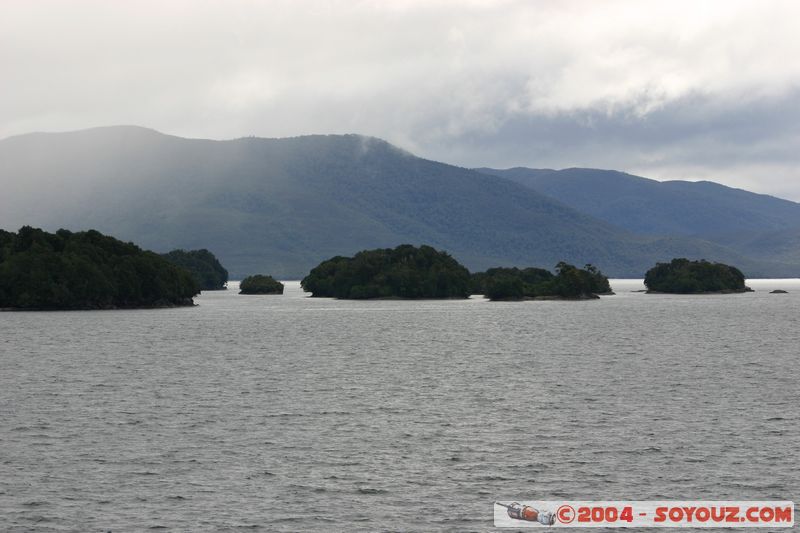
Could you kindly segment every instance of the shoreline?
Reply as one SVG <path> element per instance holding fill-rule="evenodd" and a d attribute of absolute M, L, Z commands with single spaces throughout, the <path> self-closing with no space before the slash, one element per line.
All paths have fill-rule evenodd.
<path fill-rule="evenodd" d="M 520 298 L 509 298 L 487 299 L 490 301 L 494 301 L 499 302 L 503 301 L 510 302 L 533 301 L 584 301 L 599 300 L 601 295 L 594 294 L 570 297 L 554 295 L 552 296 L 527 296 Z M 612 295 L 615 293 L 601 293 L 604 295 Z"/>
<path fill-rule="evenodd" d="M 726 289 L 715 291 L 682 292 L 670 292 L 650 290 L 634 291 L 637 292 L 643 292 L 646 294 L 667 294 L 690 295 L 714 295 L 737 294 L 741 294 L 756 291 L 746 286 L 744 289 Z"/>
<path fill-rule="evenodd" d="M 308 298 L 327 298 L 335 300 L 348 301 L 432 301 L 455 300 L 463 300 L 470 299 L 472 295 L 464 297 L 444 297 L 440 298 L 432 297 L 406 297 L 392 296 L 386 297 L 364 298 L 343 298 L 324 296 L 317 296 L 309 295 Z"/>
<path fill-rule="evenodd" d="M 143 310 L 166 309 L 188 307 L 197 307 L 198 305 L 192 300 L 186 303 L 139 306 L 106 306 L 84 307 L 71 307 L 67 308 L 63 307 L 43 308 L 28 308 L 12 307 L 0 308 L 0 312 L 45 312 L 82 311 L 116 311 Z"/>

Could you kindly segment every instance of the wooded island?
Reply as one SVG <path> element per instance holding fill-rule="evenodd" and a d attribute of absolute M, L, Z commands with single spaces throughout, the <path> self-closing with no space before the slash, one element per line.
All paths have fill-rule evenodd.
<path fill-rule="evenodd" d="M 26 226 L 15 233 L 0 230 L 0 308 L 31 309 L 102 309 L 181 306 L 194 304 L 192 299 L 199 291 L 199 287 L 188 271 L 172 264 L 158 254 L 143 250 L 131 243 L 126 243 L 92 230 L 74 233 L 60 228 L 55 234 Z"/>
<path fill-rule="evenodd" d="M 688 294 L 717 293 L 735 293 L 752 291 L 745 284 L 745 275 L 735 267 L 719 263 L 712 263 L 704 260 L 694 261 L 683 258 L 677 258 L 668 263 L 659 263 L 647 272 L 644 279 L 644 283 L 649 292 Z"/>

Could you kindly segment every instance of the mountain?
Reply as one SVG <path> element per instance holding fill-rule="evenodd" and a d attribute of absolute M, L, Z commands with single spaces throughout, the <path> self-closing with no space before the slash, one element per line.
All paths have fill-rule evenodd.
<path fill-rule="evenodd" d="M 513 180 L 579 211 L 635 233 L 657 235 L 675 235 L 696 237 L 730 247 L 743 254 L 778 261 L 798 262 L 800 253 L 796 245 L 800 231 L 800 204 L 771 196 L 754 193 L 709 182 L 668 181 L 662 182 L 611 170 L 576 168 L 562 170 L 515 168 L 504 170 L 481 168 L 481 172 Z"/>
<path fill-rule="evenodd" d="M 800 227 L 780 230 L 770 231 L 755 234 L 749 233 L 734 235 L 720 241 L 725 243 L 728 248 L 741 251 L 755 257 L 763 257 L 775 261 L 786 263 L 800 263 Z"/>
<path fill-rule="evenodd" d="M 800 272 L 796 262 L 768 262 L 752 259 L 723 246 L 688 237 L 643 237 L 578 211 L 514 181 L 413 156 L 381 140 L 357 135 L 318 135 L 281 139 L 246 138 L 224 141 L 180 138 L 133 126 L 118 126 L 63 133 L 36 133 L 0 140 L 0 228 L 16 229 L 25 224 L 53 230 L 62 227 L 74 230 L 93 228 L 159 252 L 175 249 L 210 249 L 235 278 L 254 273 L 267 273 L 283 279 L 299 279 L 320 262 L 334 255 L 350 255 L 362 249 L 424 243 L 447 251 L 472 270 L 496 266 L 554 266 L 560 259 L 579 265 L 591 262 L 611 276 L 641 276 L 652 264 L 679 256 L 716 260 L 739 266 L 750 275 L 790 276 Z"/>

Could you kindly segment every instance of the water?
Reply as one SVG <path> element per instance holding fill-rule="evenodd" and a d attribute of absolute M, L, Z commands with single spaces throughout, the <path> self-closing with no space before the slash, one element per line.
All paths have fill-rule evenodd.
<path fill-rule="evenodd" d="M 194 308 L 135 311 L 0 313 L 0 519 L 6 531 L 134 531 L 161 528 L 185 531 L 321 531 L 432 530 L 485 531 L 492 528 L 493 500 L 524 499 L 800 499 L 799 424 L 800 281 L 792 280 L 752 281 L 756 293 L 718 296 L 647 295 L 633 292 L 641 281 L 614 280 L 617 295 L 587 302 L 387 301 L 341 301 L 305 298 L 297 283 L 288 284 L 285 296 L 239 296 L 235 290 L 202 294 Z M 791 294 L 768 294 L 771 288 L 786 288 Z"/>

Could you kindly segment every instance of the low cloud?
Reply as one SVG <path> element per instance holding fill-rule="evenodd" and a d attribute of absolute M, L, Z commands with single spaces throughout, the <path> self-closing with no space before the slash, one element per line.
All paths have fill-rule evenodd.
<path fill-rule="evenodd" d="M 620 169 L 662 179 L 708 179 L 800 200 L 798 140 L 800 133 L 800 64 L 793 59 L 800 50 L 800 3 L 741 1 L 707 2 L 463 2 L 449 1 L 401 2 L 288 1 L 280 2 L 27 2 L 14 0 L 4 3 L 0 27 L 0 70 L 5 78 L 0 108 L 0 137 L 32 131 L 56 131 L 112 124 L 139 124 L 182 136 L 220 138 L 354 132 L 381 137 L 422 156 L 465 166 L 603 167 Z"/>

